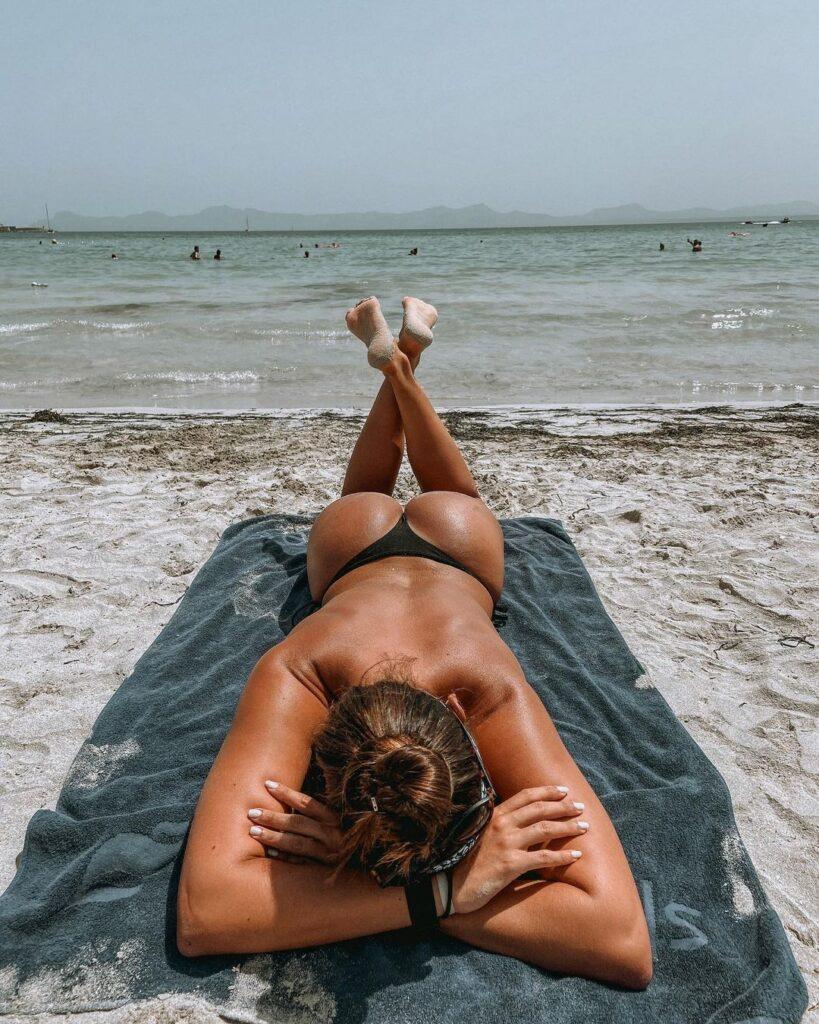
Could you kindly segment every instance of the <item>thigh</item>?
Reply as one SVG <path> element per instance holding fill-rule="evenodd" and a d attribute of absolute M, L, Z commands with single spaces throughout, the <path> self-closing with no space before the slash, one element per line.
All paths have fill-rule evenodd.
<path fill-rule="evenodd" d="M 504 566 L 503 534 L 498 521 L 481 499 L 459 493 L 446 491 L 429 491 L 412 499 L 406 506 L 407 520 L 414 531 L 460 562 L 486 586 L 495 601 L 499 598 L 503 586 Z"/>
<path fill-rule="evenodd" d="M 342 497 L 326 507 L 313 524 L 307 547 L 307 567 L 310 589 L 314 600 L 320 600 L 333 577 L 343 565 L 369 545 L 387 533 L 400 519 L 402 507 L 398 501 L 382 493 L 370 492 L 359 492 Z"/>

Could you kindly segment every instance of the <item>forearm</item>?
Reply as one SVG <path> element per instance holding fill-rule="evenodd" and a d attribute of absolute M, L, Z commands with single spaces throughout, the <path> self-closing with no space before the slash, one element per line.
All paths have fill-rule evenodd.
<path fill-rule="evenodd" d="M 532 881 L 519 881 L 506 889 L 480 910 L 468 914 L 454 915 L 439 923 L 445 933 L 482 949 L 527 961 L 543 968 L 581 974 L 581 966 L 577 961 L 582 945 L 573 921 L 576 917 L 579 903 L 590 898 L 574 887 L 559 883 Z"/>
<path fill-rule="evenodd" d="M 642 988 L 650 981 L 651 965 L 644 920 L 641 915 L 634 917 L 633 927 L 618 914 L 602 910 L 598 902 L 574 886 L 565 883 L 526 880 L 510 886 L 479 911 L 462 915 L 454 915 L 440 922 L 441 929 L 447 934 L 479 948 L 525 961 L 545 970 L 583 976 L 632 988 Z"/>
<path fill-rule="evenodd" d="M 180 885 L 178 904 L 178 941 L 181 952 L 189 956 L 257 953 L 314 946 L 406 927 L 410 922 L 403 888 L 381 889 L 370 877 L 358 871 L 344 870 L 333 880 L 331 868 L 322 865 L 285 863 L 266 858 L 251 858 L 236 866 L 234 877 L 216 880 L 182 878 Z"/>

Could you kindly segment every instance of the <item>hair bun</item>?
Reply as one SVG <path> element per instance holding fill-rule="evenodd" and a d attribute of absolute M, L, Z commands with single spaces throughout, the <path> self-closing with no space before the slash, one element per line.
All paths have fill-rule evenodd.
<path fill-rule="evenodd" d="M 342 831 L 341 865 L 354 856 L 364 868 L 390 869 L 404 878 L 437 855 L 439 842 L 456 813 L 474 803 L 480 790 L 480 771 L 474 753 L 457 719 L 438 699 L 404 681 L 384 680 L 370 684 L 350 687 L 334 704 L 325 726 L 314 742 L 315 754 L 325 780 L 328 803 L 339 815 Z"/>
<path fill-rule="evenodd" d="M 373 766 L 380 809 L 386 810 L 392 806 L 406 814 L 410 805 L 416 809 L 420 817 L 427 818 L 427 811 L 435 822 L 451 810 L 452 780 L 448 765 L 439 754 L 405 737 L 386 738 L 379 743 L 384 752 L 377 758 Z"/>

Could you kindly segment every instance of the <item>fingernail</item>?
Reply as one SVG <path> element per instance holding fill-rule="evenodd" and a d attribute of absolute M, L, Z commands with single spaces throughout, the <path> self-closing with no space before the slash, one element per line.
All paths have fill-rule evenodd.
<path fill-rule="evenodd" d="M 279 857 L 278 851 L 269 848 L 265 850 L 268 857 L 275 858 Z"/>
<path fill-rule="evenodd" d="M 579 859 L 582 855 L 582 851 L 578 850 L 571 850 L 571 856 L 575 859 Z"/>
<path fill-rule="evenodd" d="M 573 805 L 576 809 L 580 811 L 584 810 L 585 805 L 581 802 L 574 802 Z"/>
<path fill-rule="evenodd" d="M 251 819 L 255 819 L 260 818 L 262 814 L 262 810 L 257 808 L 253 808 L 248 811 L 248 815 Z"/>
<path fill-rule="evenodd" d="M 278 788 L 278 783 L 274 781 L 270 780 L 266 780 L 265 784 L 268 789 L 274 789 Z"/>
<path fill-rule="evenodd" d="M 260 836 L 262 833 L 262 828 L 258 826 L 252 826 L 249 831 L 250 831 L 250 835 L 255 836 Z"/>
<path fill-rule="evenodd" d="M 577 825 L 580 829 L 587 830 L 589 827 L 589 823 L 585 821 L 579 821 L 578 823 L 577 821 Z"/>
<path fill-rule="evenodd" d="M 560 792 L 565 794 L 568 793 L 568 787 L 564 786 L 557 786 L 556 789 Z"/>

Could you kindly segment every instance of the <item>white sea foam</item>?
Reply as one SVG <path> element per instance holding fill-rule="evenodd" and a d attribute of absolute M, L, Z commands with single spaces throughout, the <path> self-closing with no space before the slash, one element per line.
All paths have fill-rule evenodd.
<path fill-rule="evenodd" d="M 260 381 L 260 375 L 252 371 L 223 371 L 201 372 L 171 371 L 172 372 L 140 373 L 128 373 L 118 375 L 116 379 L 130 383 L 137 383 L 148 382 L 152 383 L 207 384 L 250 384 Z"/>
<path fill-rule="evenodd" d="M 151 321 L 127 322 L 99 321 L 95 320 L 66 318 L 57 318 L 52 320 L 26 323 L 13 323 L 0 324 L 0 335 L 11 335 L 29 333 L 37 331 L 45 331 L 50 329 L 63 331 L 75 328 L 90 328 L 96 331 L 105 332 L 133 331 L 146 329 L 152 326 Z"/>
<path fill-rule="evenodd" d="M 34 322 L 32 323 L 12 323 L 0 324 L 0 335 L 11 335 L 28 333 L 47 328 L 51 324 L 48 322 Z"/>
<path fill-rule="evenodd" d="M 83 383 L 82 378 L 39 379 L 0 380 L 0 391 L 12 392 L 17 391 L 25 392 L 29 391 L 59 389 Z"/>
<path fill-rule="evenodd" d="M 102 331 L 121 331 L 142 330 L 152 326 L 151 321 L 129 322 L 115 322 L 78 319 L 73 321 L 57 321 L 57 323 L 74 324 L 78 326 L 89 327 Z"/>

